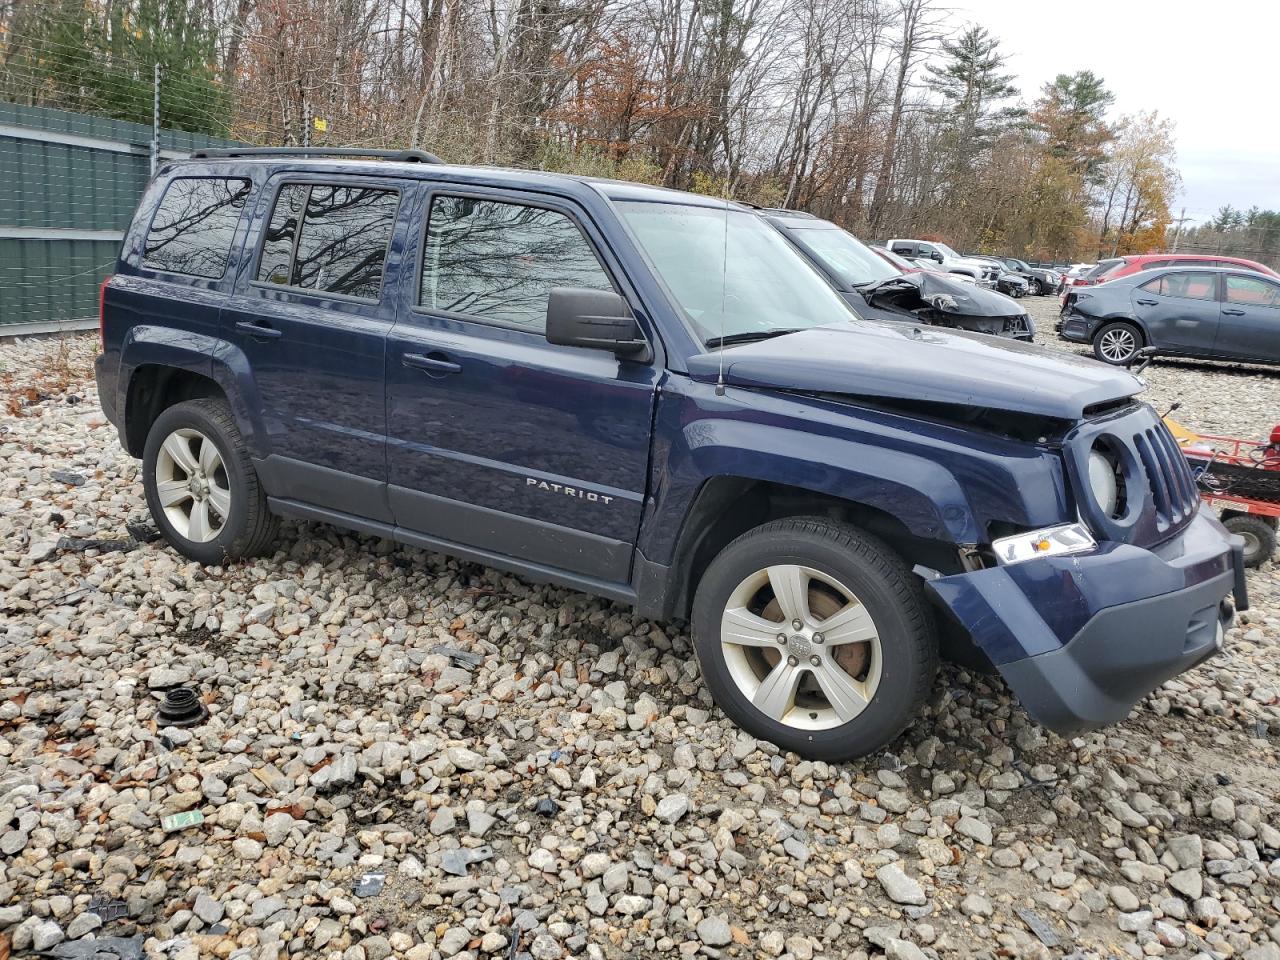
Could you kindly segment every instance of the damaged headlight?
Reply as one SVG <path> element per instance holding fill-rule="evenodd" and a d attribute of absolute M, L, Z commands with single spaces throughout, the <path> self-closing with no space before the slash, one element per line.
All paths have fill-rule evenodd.
<path fill-rule="evenodd" d="M 957 306 L 957 300 L 954 295 L 945 293 L 939 293 L 933 295 L 929 298 L 932 305 L 935 309 L 946 311 L 956 310 Z"/>
<path fill-rule="evenodd" d="M 1117 509 L 1120 491 L 1116 465 L 1112 458 L 1102 450 L 1096 447 L 1089 453 L 1088 464 L 1088 477 L 1092 494 L 1107 517 L 1114 517 Z"/>
<path fill-rule="evenodd" d="M 1098 544 L 1082 524 L 1067 524 L 998 538 L 992 542 L 992 549 L 999 563 L 1004 566 L 1038 558 L 1078 553 L 1094 549 Z"/>

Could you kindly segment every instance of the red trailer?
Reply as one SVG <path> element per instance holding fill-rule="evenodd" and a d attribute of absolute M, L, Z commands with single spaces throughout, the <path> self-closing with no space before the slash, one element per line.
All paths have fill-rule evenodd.
<path fill-rule="evenodd" d="M 1192 469 L 1202 499 L 1216 510 L 1227 529 L 1245 538 L 1245 566 L 1256 567 L 1271 558 L 1275 550 L 1280 512 L 1280 426 L 1274 427 L 1268 442 L 1229 437 L 1193 433 L 1166 416 L 1166 421 L 1178 442 Z"/>

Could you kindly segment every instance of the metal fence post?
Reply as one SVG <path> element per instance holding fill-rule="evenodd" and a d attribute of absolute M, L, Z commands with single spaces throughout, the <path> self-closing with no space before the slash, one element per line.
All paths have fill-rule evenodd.
<path fill-rule="evenodd" d="M 156 61 L 153 71 L 153 115 L 150 163 L 150 172 L 153 177 L 159 164 L 160 144 L 160 89 L 161 65 Z"/>

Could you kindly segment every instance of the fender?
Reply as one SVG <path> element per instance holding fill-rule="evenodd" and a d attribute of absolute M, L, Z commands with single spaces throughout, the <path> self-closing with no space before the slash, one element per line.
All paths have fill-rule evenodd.
<path fill-rule="evenodd" d="M 672 377 L 659 396 L 649 491 L 639 548 L 647 562 L 672 563 L 685 521 L 705 482 L 716 477 L 769 482 L 873 508 L 898 519 L 909 534 L 921 538 L 963 547 L 988 541 L 988 525 L 995 520 L 1028 527 L 1051 525 L 1071 512 L 1061 459 L 1045 448 L 956 426 L 804 396 L 731 388 L 716 397 L 713 385 Z"/>
<path fill-rule="evenodd" d="M 214 380 L 227 397 L 235 421 L 253 457 L 266 457 L 266 439 L 257 387 L 246 358 L 240 349 L 222 339 L 193 331 L 150 325 L 137 325 L 130 328 L 120 348 L 120 375 L 117 382 L 117 409 L 123 411 L 123 422 L 128 422 L 127 403 L 131 386 L 137 371 L 144 366 L 158 366 L 187 371 Z"/>

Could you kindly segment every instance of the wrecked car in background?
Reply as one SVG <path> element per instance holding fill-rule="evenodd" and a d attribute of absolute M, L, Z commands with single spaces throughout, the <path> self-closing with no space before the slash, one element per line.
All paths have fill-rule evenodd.
<path fill-rule="evenodd" d="M 913 322 L 1031 341 L 1034 333 L 1033 323 L 1027 312 L 1007 296 L 948 273 L 900 266 L 833 223 L 795 210 L 761 210 L 761 215 L 834 285 L 859 314 L 869 319 Z"/>

